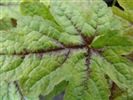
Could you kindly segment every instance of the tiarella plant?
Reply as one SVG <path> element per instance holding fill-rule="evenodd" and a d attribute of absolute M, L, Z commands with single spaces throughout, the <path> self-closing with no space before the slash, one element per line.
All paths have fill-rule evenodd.
<path fill-rule="evenodd" d="M 0 100 L 38 100 L 40 95 L 44 96 L 46 100 L 52 100 L 54 96 L 64 92 L 64 100 L 133 100 L 133 0 L 117 0 L 123 10 L 116 7 L 108 7 L 103 0 L 40 0 L 23 0 L 19 5 L 20 9 L 20 13 L 17 9 L 16 3 L 11 3 L 11 5 L 7 3 L 2 5 L 1 9 L 0 26 Z M 11 6 L 16 6 L 12 8 L 16 11 L 11 11 Z"/>

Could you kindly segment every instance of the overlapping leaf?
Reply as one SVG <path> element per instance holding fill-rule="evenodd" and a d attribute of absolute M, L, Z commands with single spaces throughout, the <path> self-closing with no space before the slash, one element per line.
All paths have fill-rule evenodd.
<path fill-rule="evenodd" d="M 113 6 L 113 10 L 114 14 L 115 14 L 120 17 L 124 19 L 121 19 L 121 24 L 125 25 L 124 26 L 124 30 L 123 28 L 124 31 L 122 31 L 126 33 L 124 34 L 133 35 L 132 32 L 133 34 L 133 24 L 132 26 L 133 20 L 133 1 L 129 0 L 118 0 L 118 2 L 123 9 L 123 10 L 118 9 L 120 8 L 114 7 Z M 125 19 L 124 21 L 122 20 Z"/>
<path fill-rule="evenodd" d="M 118 1 L 120 5 L 123 9 L 123 11 L 115 7 L 112 9 L 114 9 L 114 13 L 117 14 L 122 17 L 131 22 L 133 22 L 133 18 L 132 20 L 133 16 L 133 1 L 129 0 L 118 0 Z"/>

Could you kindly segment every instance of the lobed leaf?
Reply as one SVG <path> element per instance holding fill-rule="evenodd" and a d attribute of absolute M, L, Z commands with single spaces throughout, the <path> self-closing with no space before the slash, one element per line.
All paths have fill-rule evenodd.
<path fill-rule="evenodd" d="M 132 21 L 132 15 L 128 18 L 123 15 L 125 19 L 122 18 L 113 14 L 110 8 L 101 0 L 81 0 L 77 1 L 63 0 L 62 1 L 56 0 L 46 0 L 47 4 L 43 1 L 39 0 L 23 0 L 21 4 L 20 3 L 20 8 L 22 15 L 18 17 L 14 17 L 17 23 L 15 27 L 12 27 L 12 23 L 10 21 L 11 17 L 10 15 L 8 20 L 5 20 L 5 17 L 1 17 L 6 21 L 1 23 L 0 32 L 0 89 L 5 92 L 0 93 L 0 100 L 38 100 L 40 96 L 45 96 L 46 100 L 52 100 L 54 96 L 64 92 L 64 100 L 132 100 L 133 94 L 133 62 L 132 58 L 133 46 L 133 40 L 131 36 L 125 33 L 131 33 L 132 28 L 128 27 Z M 118 0 L 124 9 L 123 13 L 129 13 L 132 7 L 128 1 Z M 125 22 L 125 26 L 121 25 Z"/>

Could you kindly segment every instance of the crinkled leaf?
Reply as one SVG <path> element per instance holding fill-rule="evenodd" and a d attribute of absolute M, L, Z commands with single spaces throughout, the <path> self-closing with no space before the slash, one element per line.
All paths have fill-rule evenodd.
<path fill-rule="evenodd" d="M 0 30 L 8 30 L 12 28 L 14 27 L 12 26 L 16 26 L 16 24 L 15 19 L 7 18 L 3 18 L 1 19 L 0 20 Z"/>
<path fill-rule="evenodd" d="M 21 100 L 22 98 L 20 93 L 15 83 L 16 82 L 12 83 L 14 82 L 8 83 L 5 81 L 0 81 L 0 92 L 1 90 L 0 95 L 0 100 Z"/>
<path fill-rule="evenodd" d="M 132 63 L 126 59 L 121 57 L 118 55 L 112 50 L 108 50 L 105 52 L 104 53 L 102 57 L 97 56 L 97 59 L 99 59 L 98 62 L 103 71 L 121 88 L 126 89 L 130 89 L 132 87 L 133 83 L 132 81 L 133 81 L 132 77 L 133 75 L 133 71 L 132 69 L 133 63 Z"/>
<path fill-rule="evenodd" d="M 1 2 L 0 11 L 0 30 L 8 30 L 14 27 L 16 27 L 16 22 L 19 17 L 21 17 L 21 13 L 20 15 L 18 8 L 18 4 L 15 3 L 18 1 L 13 2 L 9 2 L 8 0 L 6 1 L 1 1 L 0 4 Z"/>
<path fill-rule="evenodd" d="M 103 73 L 101 73 L 101 71 L 99 67 L 97 66 L 99 66 L 95 60 L 91 60 L 89 65 L 90 69 L 83 67 L 84 66 L 85 66 L 85 60 L 84 63 L 82 62 L 83 60 L 79 61 L 78 61 L 77 65 L 74 67 L 78 69 L 74 71 L 74 74 L 72 80 L 74 80 L 70 82 L 67 89 L 66 90 L 66 94 L 64 98 L 66 100 L 71 100 L 69 99 L 74 100 L 108 100 L 109 98 L 110 93 L 109 92 L 109 88 L 106 80 Z M 77 72 L 79 71 L 79 67 L 82 68 L 81 73 Z M 97 55 L 93 54 L 92 59 Z M 83 65 L 79 65 L 79 64 L 83 64 Z M 84 71 L 85 69 L 85 73 Z M 78 74 L 78 78 L 77 76 Z"/>
<path fill-rule="evenodd" d="M 107 9 L 106 10 L 107 6 L 104 2 L 100 1 L 100 0 L 96 2 L 94 1 L 89 1 L 85 0 L 77 2 L 78 1 L 69 1 L 71 0 L 65 1 L 67 0 L 61 1 L 60 0 L 58 1 L 52 0 L 51 3 L 51 12 L 54 17 L 59 24 L 64 30 L 70 34 L 80 34 L 86 36 L 90 36 L 96 34 L 97 32 L 101 33 L 105 31 L 109 28 L 110 28 L 110 18 L 112 15 L 112 14 L 110 10 L 111 9 Z M 106 26 L 106 29 L 105 28 Z"/>
<path fill-rule="evenodd" d="M 21 17 L 21 14 L 20 14 L 18 5 L 15 5 L 13 2 L 14 5 L 13 6 L 9 5 L 8 7 L 8 4 L 6 4 L 2 6 L 0 6 L 0 19 L 4 18 L 5 17 L 13 18 L 17 19 L 17 18 Z"/>
<path fill-rule="evenodd" d="M 22 14 L 27 15 L 33 16 L 36 15 L 42 16 L 44 19 L 48 19 L 53 20 L 53 17 L 50 12 L 48 7 L 42 3 L 37 0 L 36 1 L 32 0 L 27 0 L 23 2 L 22 2 L 20 6 L 20 7 Z"/>
<path fill-rule="evenodd" d="M 120 23 L 114 24 L 120 21 L 119 19 L 111 20 L 116 17 L 112 13 L 110 8 L 101 0 L 97 1 L 98 0 L 85 0 L 76 2 L 76 0 L 72 1 L 68 0 L 64 0 L 60 1 L 51 0 L 47 6 L 42 3 L 38 1 L 28 0 L 30 1 L 23 0 L 23 3 L 21 3 L 21 12 L 25 15 L 31 15 L 17 18 L 17 26 L 14 28 L 7 31 L 4 30 L 0 31 L 1 36 L 0 39 L 0 81 L 7 81 L 4 83 L 8 84 L 13 82 L 17 82 L 17 86 L 22 97 L 29 100 L 37 100 L 40 94 L 46 97 L 46 99 L 52 99 L 56 95 L 64 91 L 64 100 L 110 100 L 113 96 L 116 100 L 122 99 L 126 96 L 133 97 L 132 89 L 133 91 L 133 63 L 130 55 L 133 51 L 133 42 L 132 37 L 126 36 L 123 34 L 126 30 L 121 30 L 123 26 Z M 116 84 L 119 89 L 115 93 L 119 95 L 114 95 L 111 87 L 113 87 L 112 83 Z M 119 91 L 123 91 L 128 94 L 119 93 Z"/>

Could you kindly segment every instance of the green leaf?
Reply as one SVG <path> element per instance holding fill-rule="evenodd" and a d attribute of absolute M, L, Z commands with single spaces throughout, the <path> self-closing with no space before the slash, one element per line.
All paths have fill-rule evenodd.
<path fill-rule="evenodd" d="M 20 0 L 18 0 L 12 1 L 8 0 L 1 0 L 0 3 L 4 4 L 8 3 L 6 4 L 12 4 L 10 3 L 15 4 L 20 2 Z"/>
<path fill-rule="evenodd" d="M 109 31 L 111 32 L 101 35 L 97 36 L 94 40 L 91 45 L 94 49 L 95 48 L 101 49 L 99 48 L 106 49 L 111 49 L 115 50 L 118 54 L 123 55 L 129 54 L 129 53 L 133 51 L 133 39 L 131 37 L 122 35 L 123 34 L 120 34 L 116 31 Z"/>
<path fill-rule="evenodd" d="M 3 1 L 4 0 L 1 1 L 0 10 L 0 30 L 8 30 L 14 27 L 16 27 L 16 21 L 20 16 L 21 18 L 21 14 L 19 12 L 18 8 L 18 4 L 15 3 L 18 1 L 12 2 L 7 1 L 9 0 Z"/>
<path fill-rule="evenodd" d="M 67 90 L 66 88 L 66 93 L 64 99 L 67 100 L 71 100 L 69 99 L 74 100 L 109 100 L 109 96 L 110 94 L 108 85 L 103 73 L 101 73 L 101 71 L 99 67 L 97 66 L 99 66 L 95 60 L 93 60 L 93 57 L 96 55 L 94 54 L 93 54 L 91 62 L 90 60 L 90 65 L 86 67 L 86 69 L 82 66 L 85 66 L 84 63 L 82 62 L 84 64 L 83 65 L 82 65 L 78 65 L 82 63 L 79 61 L 78 60 L 77 66 L 74 67 L 78 69 L 80 69 L 77 67 L 83 67 L 82 71 L 83 70 L 85 70 L 85 72 L 85 73 L 81 71 L 81 73 L 80 73 L 77 71 L 75 71 L 71 82 L 69 84 Z M 90 67 L 90 69 L 87 68 Z M 81 60 L 82 61 L 84 61 L 82 60 Z"/>
<path fill-rule="evenodd" d="M 61 84 L 56 85 L 53 91 L 47 95 L 45 96 L 46 100 L 52 100 L 53 98 L 54 97 L 61 94 L 62 93 L 63 94 L 68 84 L 68 82 L 64 81 L 60 83 Z"/>
<path fill-rule="evenodd" d="M 0 19 L 4 18 L 5 17 L 13 18 L 17 19 L 17 18 L 21 17 L 21 14 L 20 14 L 18 5 L 10 5 L 9 3 L 9 5 L 5 3 L 3 6 L 0 6 L 0 10 L 1 8 L 0 12 L 1 16 L 0 14 Z"/>
<path fill-rule="evenodd" d="M 127 20 L 132 23 L 133 21 L 133 1 L 129 0 L 118 0 L 118 1 L 121 7 L 122 6 L 124 10 L 125 11 L 123 11 L 116 7 L 113 7 L 113 12 L 117 15 Z"/>
<path fill-rule="evenodd" d="M 123 29 L 121 30 L 125 30 L 124 33 L 128 35 L 131 35 L 132 37 L 133 33 L 132 35 L 133 31 L 133 24 L 132 26 L 133 20 L 133 2 L 130 0 L 118 0 L 118 2 L 122 8 L 124 10 L 121 10 L 118 8 L 114 6 L 112 8 L 114 14 L 122 18 L 123 19 L 120 19 L 122 26 L 123 24 Z"/>
<path fill-rule="evenodd" d="M 49 7 L 47 7 L 42 3 L 37 0 L 38 1 L 26 1 L 28 0 L 25 1 L 20 4 L 20 9 L 23 15 L 28 15 L 32 16 L 36 15 L 41 16 L 45 19 L 48 19 L 53 20 L 53 16 L 51 14 L 48 8 Z"/>
<path fill-rule="evenodd" d="M 44 3 L 45 6 L 49 7 L 50 3 L 51 0 L 40 0 L 40 2 Z"/>
<path fill-rule="evenodd" d="M 63 29 L 70 34 L 80 34 L 86 36 L 90 36 L 96 34 L 97 32 L 101 33 L 105 31 L 110 27 L 110 18 L 112 15 L 112 14 L 110 10 L 111 9 L 107 9 L 106 10 L 107 6 L 102 0 L 97 2 L 93 1 L 89 1 L 85 0 L 77 2 L 75 1 L 69 1 L 71 0 L 65 1 L 67 0 L 61 1 L 60 0 L 58 1 L 52 0 L 51 3 L 51 9 L 50 9 L 52 14 L 59 25 L 62 26 Z M 106 26 L 106 30 L 105 28 Z"/>
<path fill-rule="evenodd" d="M 100 57 L 97 56 L 97 59 L 99 59 L 98 62 L 99 65 L 102 69 L 111 79 L 113 81 L 122 89 L 126 90 L 127 88 L 129 91 L 133 84 L 132 80 L 133 82 L 133 71 L 132 66 L 133 68 L 133 63 L 132 63 L 128 60 L 118 55 L 112 50 L 106 50 L 103 54 L 103 56 L 102 57 L 98 56 Z"/>
<path fill-rule="evenodd" d="M 63 0 L 62 1 L 56 0 L 46 0 L 47 4 L 44 5 L 45 1 L 31 0 L 23 0 L 23 2 L 19 5 L 24 16 L 18 17 L 14 20 L 17 22 L 15 27 L 11 28 L 8 26 L 3 26 L 10 23 L 10 19 L 2 23 L 2 27 L 0 31 L 0 84 L 1 82 L 0 89 L 5 92 L 0 93 L 0 100 L 21 100 L 21 99 L 28 100 L 38 100 L 40 95 L 46 97 L 46 100 L 51 100 L 57 95 L 64 92 L 64 100 L 127 100 L 132 100 L 133 94 L 133 62 L 132 58 L 133 46 L 133 38 L 124 32 L 129 32 L 127 28 L 129 24 L 129 22 L 117 16 L 112 13 L 111 8 L 107 7 L 103 0 L 81 0 L 77 1 Z M 115 84 L 116 89 L 113 89 L 113 84 Z M 121 23 L 125 23 L 125 26 L 121 24 Z M 13 92 L 9 92 L 10 89 Z M 1 98 L 1 97 L 7 98 L 5 99 Z M 9 19 L 13 17 L 9 17 Z M 3 17 L 5 21 L 5 17 Z M 114 20 L 112 19 L 117 18 Z"/>
<path fill-rule="evenodd" d="M 118 1 L 122 7 L 126 10 L 133 10 L 133 5 L 131 0 L 118 0 Z"/>
<path fill-rule="evenodd" d="M 12 82 L 13 83 L 9 83 L 5 81 L 0 81 L 0 92 L 1 90 L 0 95 L 0 100 L 21 100 L 22 98 L 22 97 L 14 81 L 14 83 Z"/>
<path fill-rule="evenodd" d="M 56 28 L 55 24 L 54 24 L 47 20 L 44 20 L 40 17 L 34 16 L 36 17 L 24 17 L 23 20 L 18 20 L 18 28 L 10 31 L 10 33 L 8 32 L 2 31 L 0 32 L 1 36 L 0 48 L 0 53 L 9 53 L 7 54 L 16 53 L 20 53 L 18 54 L 24 53 L 42 51 L 42 52 L 47 50 L 50 49 L 54 49 L 58 48 L 63 49 L 65 45 L 68 46 L 69 46 L 70 43 L 72 47 L 76 46 L 80 46 L 82 47 L 83 42 L 81 37 L 77 35 L 71 35 L 67 33 L 59 31 L 60 30 Z M 25 24 L 26 22 L 26 26 Z M 11 46 L 8 46 L 9 45 Z"/>
<path fill-rule="evenodd" d="M 7 30 L 13 28 L 13 26 L 16 26 L 15 21 L 14 19 L 7 18 L 4 18 L 0 19 L 0 30 Z M 14 20 L 14 24 L 13 22 Z"/>

